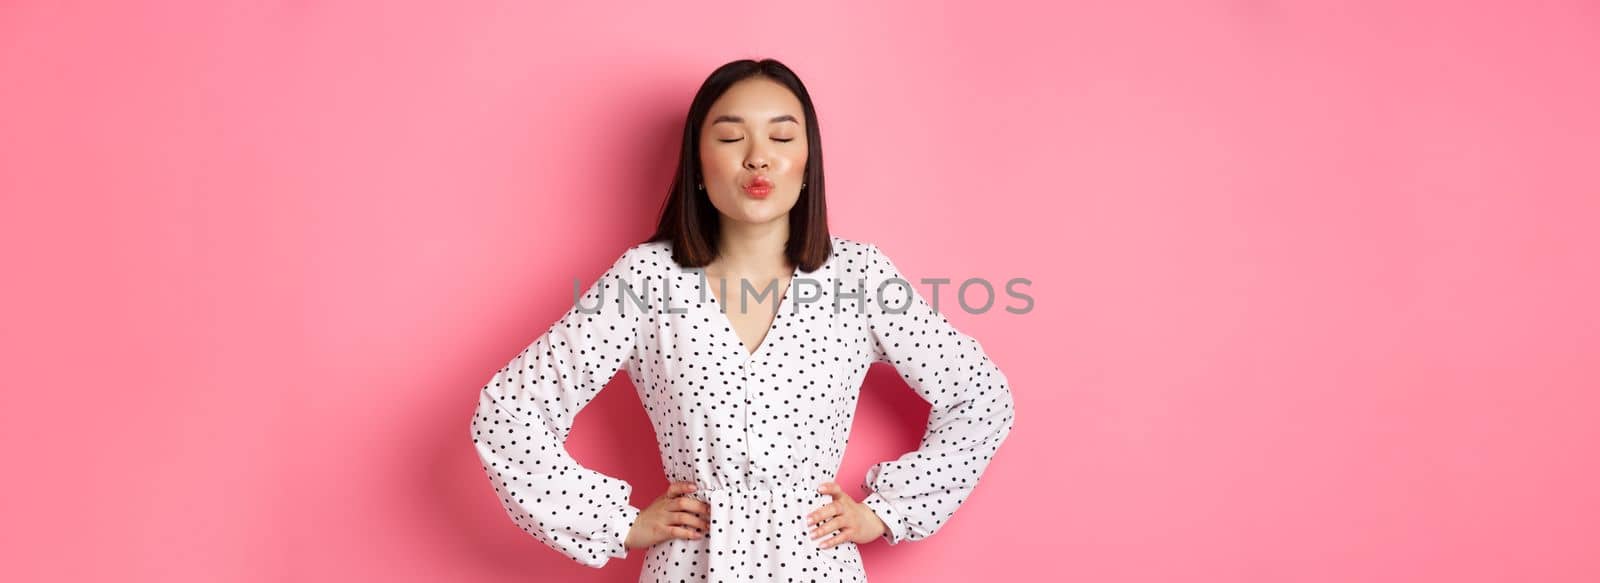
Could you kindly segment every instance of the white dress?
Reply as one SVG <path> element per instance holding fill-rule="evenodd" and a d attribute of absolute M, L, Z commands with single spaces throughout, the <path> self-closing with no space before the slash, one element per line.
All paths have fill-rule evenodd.
<path fill-rule="evenodd" d="M 832 500 L 815 489 L 835 477 L 847 443 L 862 381 L 873 362 L 891 363 L 910 388 L 932 405 L 920 448 L 870 467 L 862 485 L 872 493 L 861 500 L 887 524 L 889 545 L 926 538 L 946 523 L 975 487 L 984 469 L 1013 426 L 1013 402 L 1007 380 L 976 340 L 954 328 L 875 245 L 833 236 L 833 255 L 814 273 L 796 269 L 765 338 L 753 354 L 745 350 L 702 272 L 679 267 L 666 240 L 629 247 L 565 315 L 493 376 L 481 390 L 470 431 L 484 469 L 510 518 L 533 537 L 585 566 L 598 567 L 629 554 L 622 542 L 641 509 L 630 504 L 631 484 L 577 464 L 563 447 L 574 418 L 621 369 L 625 368 L 652 422 L 666 479 L 698 484 L 694 497 L 710 503 L 709 533 L 699 540 L 670 539 L 647 549 L 639 581 L 866 581 L 862 560 L 854 542 L 826 548 L 810 537 L 805 515 Z M 739 308 L 736 284 L 722 296 L 733 311 Z M 748 294 L 752 307 L 761 293 L 776 293 L 777 287 Z"/>

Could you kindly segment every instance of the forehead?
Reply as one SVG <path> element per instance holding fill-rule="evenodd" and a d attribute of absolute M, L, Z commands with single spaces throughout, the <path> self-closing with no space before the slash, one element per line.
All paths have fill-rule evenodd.
<path fill-rule="evenodd" d="M 803 125 L 805 121 L 800 101 L 788 88 L 773 80 L 758 77 L 740 81 L 729 87 L 712 105 L 704 122 L 708 125 L 712 124 L 721 116 L 733 116 L 742 118 L 744 125 L 764 125 L 772 118 L 787 114 Z"/>

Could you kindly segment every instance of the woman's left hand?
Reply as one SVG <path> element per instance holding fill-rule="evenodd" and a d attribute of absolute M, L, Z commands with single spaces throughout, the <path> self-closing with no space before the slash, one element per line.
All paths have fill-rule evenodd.
<path fill-rule="evenodd" d="M 821 544 L 821 548 L 827 548 L 846 541 L 858 543 L 867 543 L 877 539 L 886 532 L 887 527 L 871 508 L 857 501 L 843 492 L 840 486 L 834 482 L 824 482 L 818 492 L 834 497 L 833 501 L 818 508 L 807 516 L 807 526 L 812 527 L 810 536 L 813 541 L 831 532 L 838 531 L 839 533 Z"/>

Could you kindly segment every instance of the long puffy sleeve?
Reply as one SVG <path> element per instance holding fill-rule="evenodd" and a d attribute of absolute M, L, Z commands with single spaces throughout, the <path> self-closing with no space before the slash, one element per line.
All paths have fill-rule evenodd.
<path fill-rule="evenodd" d="M 637 347 L 638 327 L 644 310 L 636 299 L 645 295 L 630 247 L 559 320 L 496 373 L 481 390 L 471 426 L 473 442 L 484 469 L 510 518 L 533 537 L 583 565 L 600 569 L 612 558 L 626 558 L 624 540 L 641 509 L 630 504 L 630 483 L 579 465 L 564 447 L 575 417 L 612 378 Z"/>
<path fill-rule="evenodd" d="M 895 459 L 874 464 L 867 470 L 862 487 L 873 492 L 862 500 L 886 523 L 888 544 L 919 540 L 934 534 L 955 512 L 973 490 L 987 465 L 1014 425 L 1014 405 L 1007 378 L 987 356 L 978 340 L 957 330 L 942 314 L 936 311 L 876 245 L 868 245 L 864 307 L 877 361 L 891 363 L 905 382 L 932 407 L 919 448 Z"/>

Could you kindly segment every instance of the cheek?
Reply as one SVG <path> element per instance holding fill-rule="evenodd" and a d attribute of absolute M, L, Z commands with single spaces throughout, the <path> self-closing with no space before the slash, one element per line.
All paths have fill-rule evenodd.
<path fill-rule="evenodd" d="M 730 172 L 730 168 L 736 171 L 740 166 L 740 161 L 726 148 L 716 148 L 702 147 L 700 151 L 701 162 L 706 173 L 712 175 L 724 175 Z"/>
<path fill-rule="evenodd" d="M 794 176 L 803 176 L 808 158 L 808 153 L 803 149 L 794 156 L 790 158 L 790 166 L 788 169 L 789 173 Z"/>

